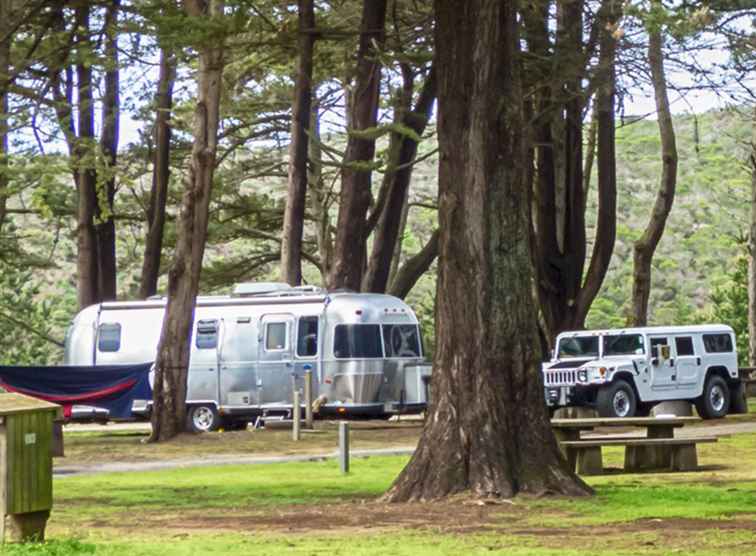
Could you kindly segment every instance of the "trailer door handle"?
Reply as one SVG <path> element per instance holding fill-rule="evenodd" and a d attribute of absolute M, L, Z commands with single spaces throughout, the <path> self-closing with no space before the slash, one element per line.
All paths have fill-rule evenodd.
<path fill-rule="evenodd" d="M 696 359 L 696 364 L 700 366 L 701 364 L 701 359 L 702 358 L 698 357 Z"/>

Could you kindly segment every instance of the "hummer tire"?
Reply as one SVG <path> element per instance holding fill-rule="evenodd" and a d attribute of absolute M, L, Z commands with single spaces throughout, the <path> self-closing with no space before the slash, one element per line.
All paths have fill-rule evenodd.
<path fill-rule="evenodd" d="M 627 417 L 632 417 L 636 414 L 637 402 L 635 392 L 631 385 L 626 381 L 622 379 L 616 379 L 611 383 L 600 388 L 597 395 L 597 410 L 600 417 L 620 418 Z"/>

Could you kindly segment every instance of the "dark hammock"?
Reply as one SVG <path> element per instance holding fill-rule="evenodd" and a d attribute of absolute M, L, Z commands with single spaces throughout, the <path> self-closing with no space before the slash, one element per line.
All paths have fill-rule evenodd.
<path fill-rule="evenodd" d="M 87 366 L 0 366 L 0 387 L 6 390 L 23 394 L 62 405 L 64 409 L 64 417 L 70 418 L 72 405 L 85 405 L 108 409 L 110 418 L 132 418 L 132 404 L 134 400 L 151 400 L 152 393 L 149 381 L 149 373 L 152 363 L 145 363 L 137 365 Z"/>

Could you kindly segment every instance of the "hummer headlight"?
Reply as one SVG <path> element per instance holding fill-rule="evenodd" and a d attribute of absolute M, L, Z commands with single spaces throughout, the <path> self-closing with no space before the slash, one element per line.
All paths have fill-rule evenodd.
<path fill-rule="evenodd" d="M 579 370 L 577 374 L 577 378 L 579 382 L 587 382 L 588 380 L 588 372 L 585 370 Z"/>

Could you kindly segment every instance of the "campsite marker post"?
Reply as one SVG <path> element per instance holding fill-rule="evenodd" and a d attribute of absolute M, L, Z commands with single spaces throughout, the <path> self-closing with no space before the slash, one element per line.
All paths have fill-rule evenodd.
<path fill-rule="evenodd" d="M 304 375 L 305 376 L 304 389 L 305 419 L 305 424 L 307 429 L 313 429 L 313 420 L 312 397 L 312 369 L 306 368 Z"/>
<path fill-rule="evenodd" d="M 345 421 L 339 421 L 339 454 L 338 454 L 341 473 L 344 474 L 348 474 L 349 472 L 350 457 L 349 452 L 349 423 Z"/>
<path fill-rule="evenodd" d="M 293 420 L 292 429 L 292 438 L 295 442 L 300 440 L 301 419 L 300 400 L 300 395 L 299 391 L 295 389 L 293 393 L 292 416 Z"/>

